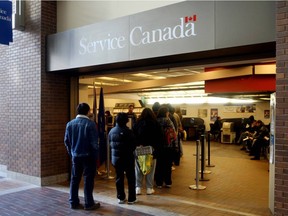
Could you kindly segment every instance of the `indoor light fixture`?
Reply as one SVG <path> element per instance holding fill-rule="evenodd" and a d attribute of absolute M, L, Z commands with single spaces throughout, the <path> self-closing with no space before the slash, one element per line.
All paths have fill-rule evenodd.
<path fill-rule="evenodd" d="M 152 98 L 147 98 L 145 99 L 147 103 L 151 105 L 155 103 L 155 102 L 159 102 L 161 104 L 169 103 L 172 104 L 249 104 L 254 103 L 257 101 L 250 99 L 235 99 L 231 98 L 211 97 L 188 97 L 190 98 L 185 97 L 181 97 L 177 98 L 171 97 L 162 98 L 150 97 Z"/>

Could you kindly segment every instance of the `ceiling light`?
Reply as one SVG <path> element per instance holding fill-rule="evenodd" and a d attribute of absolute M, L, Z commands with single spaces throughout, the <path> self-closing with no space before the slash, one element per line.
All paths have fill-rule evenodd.
<path fill-rule="evenodd" d="M 97 77 L 97 79 L 107 80 L 110 81 L 125 82 L 133 82 L 130 80 L 117 78 L 109 77 Z"/>
<path fill-rule="evenodd" d="M 263 100 L 270 101 L 270 98 L 260 98 L 258 99 Z"/>
<path fill-rule="evenodd" d="M 142 73 L 135 73 L 137 74 L 132 74 L 132 76 L 141 77 L 150 77 L 153 75 Z"/>
<path fill-rule="evenodd" d="M 142 73 L 138 73 L 136 74 L 132 74 L 132 76 L 141 77 L 143 77 L 151 79 L 157 79 L 155 80 L 160 79 L 166 79 L 166 77 L 160 76 L 156 76 L 149 74 Z"/>
<path fill-rule="evenodd" d="M 186 83 L 182 83 L 170 85 L 166 85 L 168 86 L 172 86 L 170 87 L 177 86 L 182 86 L 180 87 L 185 86 L 200 86 L 204 87 L 205 83 L 204 81 L 200 81 L 198 82 L 194 82 Z"/>
<path fill-rule="evenodd" d="M 151 105 L 155 103 L 155 102 L 159 102 L 161 104 L 165 103 L 176 104 L 249 104 L 257 102 L 255 100 L 247 99 L 233 99 L 229 98 L 211 97 L 207 97 L 203 96 L 205 97 L 198 97 L 180 98 L 176 98 L 168 97 L 164 98 L 159 98 L 153 97 L 155 98 L 150 98 L 144 99 L 148 102 L 146 103 Z"/>
<path fill-rule="evenodd" d="M 95 82 L 93 83 L 97 86 L 117 86 L 120 84 L 112 83 L 99 82 Z M 88 88 L 95 88 L 93 86 L 89 85 L 88 84 Z"/>

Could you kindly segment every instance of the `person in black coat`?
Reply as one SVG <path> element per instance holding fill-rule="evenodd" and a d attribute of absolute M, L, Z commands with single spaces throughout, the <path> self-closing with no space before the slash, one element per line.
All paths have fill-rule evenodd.
<path fill-rule="evenodd" d="M 167 106 L 163 105 L 164 106 L 161 106 L 158 112 L 157 119 L 162 129 L 163 139 L 163 143 L 161 143 L 159 153 L 157 157 L 157 161 L 155 173 L 155 180 L 157 188 L 162 188 L 164 182 L 166 188 L 171 188 L 172 182 L 172 174 L 171 170 L 174 157 L 174 146 L 176 138 L 176 132 L 173 123 L 169 117 L 169 110 Z M 167 134 L 167 130 L 174 134 L 173 137 Z"/>
<path fill-rule="evenodd" d="M 136 202 L 135 181 L 135 163 L 134 152 L 136 148 L 136 144 L 135 137 L 132 131 L 126 125 L 128 122 L 128 117 L 127 113 L 119 113 L 116 117 L 116 126 L 110 130 L 108 135 L 109 141 L 111 147 L 112 165 L 114 166 L 116 173 L 116 186 L 118 202 L 120 204 L 124 204 L 126 201 L 126 196 L 124 188 L 124 173 L 126 173 L 126 177 L 128 182 L 128 204 L 132 204 Z"/>
<path fill-rule="evenodd" d="M 161 127 L 156 118 L 153 112 L 150 108 L 145 108 L 142 112 L 136 123 L 133 128 L 133 131 L 136 137 L 137 142 L 137 146 L 151 146 L 153 149 L 153 160 L 150 172 L 145 175 L 142 172 L 140 166 L 138 162 L 136 162 L 136 168 L 135 166 L 136 174 L 136 193 L 137 195 L 141 194 L 141 189 L 143 184 L 143 180 L 145 177 L 146 189 L 146 194 L 150 195 L 154 193 L 153 184 L 154 186 L 154 177 L 156 165 L 157 157 L 159 153 L 159 149 L 161 144 L 164 140 L 163 139 L 163 133 Z"/>

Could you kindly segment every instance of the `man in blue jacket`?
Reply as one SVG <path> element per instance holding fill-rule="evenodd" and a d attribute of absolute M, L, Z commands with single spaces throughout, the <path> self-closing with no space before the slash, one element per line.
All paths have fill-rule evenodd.
<path fill-rule="evenodd" d="M 70 189 L 70 199 L 69 197 L 70 207 L 74 209 L 84 208 L 80 203 L 78 194 L 80 181 L 83 174 L 84 180 L 84 193 L 85 201 L 84 210 L 92 210 L 96 209 L 100 207 L 100 203 L 94 201 L 93 195 L 94 183 L 94 178 L 96 171 L 96 163 L 98 147 L 98 134 L 95 122 L 91 121 L 88 117 L 90 110 L 89 104 L 84 103 L 80 103 L 77 108 L 77 114 L 76 118 L 67 123 L 66 128 L 64 140 L 65 145 L 72 162 L 71 176 Z"/>

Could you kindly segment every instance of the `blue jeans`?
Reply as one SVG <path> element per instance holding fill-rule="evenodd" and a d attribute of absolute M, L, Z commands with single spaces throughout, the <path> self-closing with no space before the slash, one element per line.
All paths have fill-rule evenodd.
<path fill-rule="evenodd" d="M 142 187 L 143 179 L 144 178 L 145 178 L 146 184 L 146 189 L 151 188 L 153 188 L 154 182 L 154 177 L 156 165 L 156 159 L 153 159 L 153 164 L 150 173 L 144 176 L 141 170 L 140 169 L 139 165 L 136 160 L 135 172 L 136 174 L 136 187 Z"/>
<path fill-rule="evenodd" d="M 94 187 L 94 179 L 96 171 L 96 160 L 94 157 L 90 156 L 85 156 L 87 157 L 73 157 L 72 160 L 71 178 L 70 187 L 70 196 L 69 201 L 71 206 L 77 206 L 80 202 L 78 193 L 79 191 L 79 185 L 81 181 L 82 176 L 83 174 L 84 182 L 84 193 L 85 207 L 90 207 L 94 205 L 93 191 Z"/>

